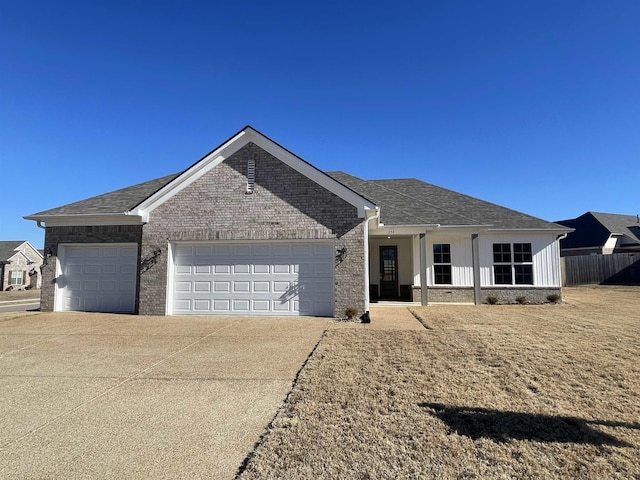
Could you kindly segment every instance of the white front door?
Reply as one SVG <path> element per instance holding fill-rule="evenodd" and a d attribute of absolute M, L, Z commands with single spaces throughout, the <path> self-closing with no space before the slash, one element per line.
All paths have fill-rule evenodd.
<path fill-rule="evenodd" d="M 84 244 L 82 245 L 59 245 L 58 250 L 59 271 L 56 280 L 56 310 L 68 311 L 121 312 L 131 313 L 135 311 L 137 263 L 137 244 Z"/>
<path fill-rule="evenodd" d="M 174 275 L 170 294 L 173 307 L 169 310 L 174 314 L 186 314 L 287 315 L 334 316 L 334 247 L 332 241 L 308 241 L 301 242 L 209 243 L 178 243 L 173 246 Z"/>

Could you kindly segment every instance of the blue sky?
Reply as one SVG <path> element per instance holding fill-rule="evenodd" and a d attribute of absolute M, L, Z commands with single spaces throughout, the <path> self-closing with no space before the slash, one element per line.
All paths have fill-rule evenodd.
<path fill-rule="evenodd" d="M 34 1 L 0 0 L 0 158 L 3 200 L 0 204 L 0 240 L 27 240 L 41 248 L 44 232 L 22 216 L 182 170 L 248 124 L 324 171 L 343 170 L 366 179 L 413 177 L 550 220 L 576 217 L 588 210 L 630 214 L 639 214 L 640 130 L 640 3 L 636 0 L 597 1 L 527 0 L 368 2 L 335 1 L 295 2 L 137 1 Z"/>

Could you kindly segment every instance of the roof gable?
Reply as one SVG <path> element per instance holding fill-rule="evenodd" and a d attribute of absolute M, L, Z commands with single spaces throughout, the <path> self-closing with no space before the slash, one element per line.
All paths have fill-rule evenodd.
<path fill-rule="evenodd" d="M 251 127 L 247 126 L 243 129 L 206 155 L 157 191 L 134 207 L 130 213 L 141 217 L 145 222 L 153 210 L 224 161 L 249 143 L 253 143 L 287 165 L 357 208 L 360 216 L 364 218 L 365 210 L 375 208 L 374 204 L 359 194 L 342 184 Z"/>
<path fill-rule="evenodd" d="M 289 151 L 248 125 L 182 172 L 163 177 L 26 216 L 24 218 L 41 222 L 47 222 L 47 226 L 81 224 L 103 225 L 124 224 L 138 224 L 148 221 L 149 215 L 152 211 L 249 143 L 253 143 L 287 165 L 357 208 L 360 216 L 364 218 L 365 210 L 376 208 L 374 204 L 362 196 Z"/>
<path fill-rule="evenodd" d="M 33 250 L 32 251 L 36 254 L 42 258 L 42 254 L 36 249 L 27 241 L 0 241 L 0 261 L 6 261 L 17 254 L 23 254 L 28 260 L 28 257 L 23 253 L 26 248 Z"/>

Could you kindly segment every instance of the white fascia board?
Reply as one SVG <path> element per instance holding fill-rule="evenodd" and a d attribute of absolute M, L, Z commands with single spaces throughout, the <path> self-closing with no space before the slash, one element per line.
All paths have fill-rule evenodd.
<path fill-rule="evenodd" d="M 246 131 L 243 130 L 219 147 L 204 157 L 162 188 L 135 207 L 128 214 L 140 216 L 145 223 L 148 222 L 149 215 L 153 210 L 178 193 L 244 146 L 250 141 L 247 137 Z"/>
<path fill-rule="evenodd" d="M 44 223 L 46 227 L 69 226 L 98 226 L 121 225 L 141 225 L 143 222 L 141 216 L 123 213 L 119 214 L 103 214 L 81 215 L 43 215 L 23 217 L 26 219 Z"/>
<path fill-rule="evenodd" d="M 484 231 L 490 232 L 505 233 L 530 233 L 534 234 L 539 233 L 567 233 L 572 232 L 575 230 L 567 227 L 562 228 L 524 228 L 520 229 L 492 228 L 488 228 Z"/>
<path fill-rule="evenodd" d="M 371 230 L 370 236 L 383 236 L 414 235 L 422 233 L 434 231 L 440 228 L 439 224 L 408 225 L 395 225 L 381 224 L 376 228 Z"/>
<path fill-rule="evenodd" d="M 156 208 L 221 163 L 249 143 L 253 143 L 311 180 L 330 191 L 357 208 L 360 217 L 364 218 L 366 209 L 374 209 L 375 205 L 293 154 L 258 132 L 251 128 L 247 127 L 222 145 L 203 158 L 153 195 L 131 210 L 131 214 L 142 216 L 144 223 L 148 221 L 149 214 Z"/>

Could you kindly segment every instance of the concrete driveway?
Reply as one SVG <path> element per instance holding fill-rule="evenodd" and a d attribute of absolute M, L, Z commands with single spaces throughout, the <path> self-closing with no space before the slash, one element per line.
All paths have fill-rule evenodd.
<path fill-rule="evenodd" d="M 150 317 L 123 315 L 68 313 L 0 313 L 0 478 L 232 478 L 243 460 L 251 450 L 289 391 L 294 377 L 331 320 L 312 318 Z"/>

